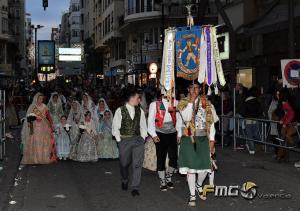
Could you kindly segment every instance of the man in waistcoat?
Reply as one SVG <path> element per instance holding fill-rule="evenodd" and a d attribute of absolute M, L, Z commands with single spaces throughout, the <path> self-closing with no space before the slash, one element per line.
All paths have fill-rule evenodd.
<path fill-rule="evenodd" d="M 116 110 L 115 115 L 113 121 L 112 129 L 112 133 L 115 137 L 118 143 L 119 148 L 120 160 L 120 168 L 122 184 L 122 190 L 126 191 L 128 188 L 129 168 L 132 168 L 131 184 L 132 196 L 139 196 L 139 191 L 141 178 L 141 174 L 144 157 L 144 141 L 147 136 L 147 127 L 145 115 L 142 109 L 138 106 L 140 102 L 139 91 L 134 87 L 128 87 L 126 90 L 126 101 L 125 105 L 120 107 Z"/>

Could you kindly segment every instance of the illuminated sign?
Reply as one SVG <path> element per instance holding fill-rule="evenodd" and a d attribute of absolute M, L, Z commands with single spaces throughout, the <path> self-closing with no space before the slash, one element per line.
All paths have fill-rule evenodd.
<path fill-rule="evenodd" d="M 48 65 L 50 66 L 41 65 L 43 66 L 39 66 L 38 72 L 41 73 L 45 74 L 54 73 L 55 71 L 55 67 L 52 65 Z"/>
<path fill-rule="evenodd" d="M 229 55 L 230 51 L 229 46 L 229 33 L 227 32 L 225 33 L 219 34 L 218 33 L 217 38 L 219 49 L 220 55 L 220 59 L 223 60 L 229 59 Z"/>
<path fill-rule="evenodd" d="M 58 56 L 59 61 L 81 61 L 82 53 L 82 49 L 80 48 L 59 48 L 58 50 L 59 58 Z"/>
<path fill-rule="evenodd" d="M 59 55 L 59 61 L 81 61 L 81 55 Z"/>
<path fill-rule="evenodd" d="M 39 66 L 44 65 L 55 65 L 55 42 L 50 40 L 40 40 L 42 41 L 38 41 L 38 62 Z"/>
<path fill-rule="evenodd" d="M 156 63 L 151 63 L 149 66 L 149 70 L 151 74 L 156 74 L 157 72 L 158 67 Z"/>
<path fill-rule="evenodd" d="M 59 55 L 81 55 L 82 53 L 82 52 L 81 48 L 60 48 L 58 49 Z"/>

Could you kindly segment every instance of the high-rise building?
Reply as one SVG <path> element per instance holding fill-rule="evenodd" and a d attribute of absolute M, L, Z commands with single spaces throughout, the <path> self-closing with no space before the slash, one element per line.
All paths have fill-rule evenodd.
<path fill-rule="evenodd" d="M 25 0 L 1 0 L 0 3 L 0 71 L 4 74 L 23 76 L 22 75 L 24 71 L 22 71 L 26 66 L 25 54 L 26 52 L 25 27 Z"/>
<path fill-rule="evenodd" d="M 61 20 L 60 28 L 59 45 L 63 47 L 70 47 L 70 38 L 71 34 L 70 32 L 69 15 L 70 15 L 69 11 L 64 11 Z"/>
<path fill-rule="evenodd" d="M 70 34 L 70 45 L 73 46 L 80 46 L 81 40 L 80 36 L 81 34 L 81 25 L 80 20 L 81 16 L 80 7 L 80 0 L 72 0 L 70 1 L 69 14 Z"/>
<path fill-rule="evenodd" d="M 9 34 L 8 25 L 8 1 L 6 0 L 1 0 L 0 3 L 0 48 L 0 73 L 3 74 L 11 74 L 11 67 L 9 67 L 8 62 L 7 47 L 9 42 L 11 38 Z"/>

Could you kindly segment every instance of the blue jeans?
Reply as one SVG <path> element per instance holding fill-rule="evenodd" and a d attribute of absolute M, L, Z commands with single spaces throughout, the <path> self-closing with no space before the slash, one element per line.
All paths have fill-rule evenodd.
<path fill-rule="evenodd" d="M 253 124 L 247 124 L 245 125 L 246 129 L 246 134 L 247 138 L 258 140 L 260 140 L 259 137 L 257 124 L 255 123 L 251 123 Z M 248 140 L 246 140 L 246 144 L 249 146 L 249 150 L 255 150 L 255 146 L 254 141 Z"/>

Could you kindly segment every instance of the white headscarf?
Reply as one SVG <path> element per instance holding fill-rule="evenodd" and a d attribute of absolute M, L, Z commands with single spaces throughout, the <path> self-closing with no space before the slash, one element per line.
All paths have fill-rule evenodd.
<path fill-rule="evenodd" d="M 54 100 L 53 102 L 53 98 L 56 94 L 57 98 L 57 103 L 56 101 L 57 106 L 62 106 L 62 103 L 61 98 L 57 92 L 53 92 L 52 94 L 51 92 L 51 96 L 48 103 L 48 108 L 50 104 L 55 105 Z"/>
<path fill-rule="evenodd" d="M 100 98 L 98 101 L 98 103 L 94 111 L 94 115 L 97 119 L 99 115 L 100 114 L 102 114 L 103 115 L 106 110 L 109 110 L 110 112 L 110 110 L 104 98 Z M 99 109 L 99 103 L 102 102 L 104 103 L 104 111 L 101 111 L 100 113 Z"/>
<path fill-rule="evenodd" d="M 89 95 L 88 93 L 84 93 L 83 95 L 87 96 L 88 100 L 87 110 L 88 109 L 92 114 L 95 107 L 95 105 L 92 99 Z M 84 105 L 84 100 L 82 99 L 81 105 L 83 110 L 85 110 Z"/>
<path fill-rule="evenodd" d="M 78 121 L 80 121 L 83 115 L 82 113 L 82 109 L 80 103 L 77 101 L 72 101 L 71 106 L 70 112 L 69 113 L 67 122 L 70 123 L 74 122 L 73 121 L 73 117 L 75 113 L 79 114 L 80 116 L 80 120 Z M 74 110 L 73 106 L 72 105 L 74 102 L 77 106 L 77 110 Z"/>
<path fill-rule="evenodd" d="M 41 96 L 45 96 L 41 93 L 36 93 L 34 97 L 32 102 L 27 111 L 25 119 L 22 127 L 21 136 L 21 140 L 24 145 L 26 138 L 27 137 L 29 136 L 29 131 L 30 133 L 27 120 L 27 116 L 31 113 L 32 113 L 33 109 L 37 104 L 38 98 Z M 42 105 L 46 106 L 45 104 Z"/>

